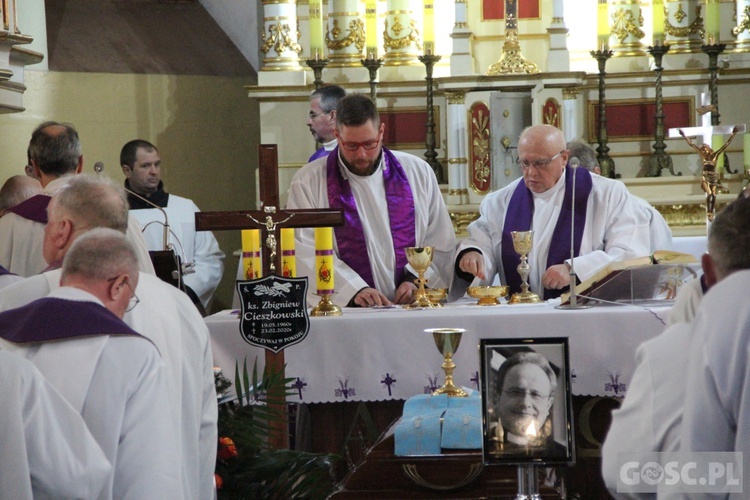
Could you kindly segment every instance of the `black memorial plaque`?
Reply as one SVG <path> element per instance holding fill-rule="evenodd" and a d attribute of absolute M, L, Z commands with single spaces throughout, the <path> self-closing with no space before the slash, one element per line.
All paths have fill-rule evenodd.
<path fill-rule="evenodd" d="M 275 353 L 304 340 L 309 330 L 309 318 L 307 310 L 306 297 L 308 285 L 308 278 L 286 278 L 273 275 L 260 279 L 236 282 L 241 300 L 242 311 L 240 325 L 240 332 L 244 340 L 250 344 L 267 349 Z"/>

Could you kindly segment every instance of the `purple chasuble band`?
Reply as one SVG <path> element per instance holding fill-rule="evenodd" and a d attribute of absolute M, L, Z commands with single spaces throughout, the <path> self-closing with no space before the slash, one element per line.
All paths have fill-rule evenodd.
<path fill-rule="evenodd" d="M 334 228 L 340 259 L 352 268 L 370 287 L 375 288 L 364 232 L 350 184 L 341 174 L 338 159 L 338 147 L 332 151 L 327 160 L 327 180 L 329 207 L 344 211 L 345 225 Z M 405 248 L 416 246 L 415 237 L 415 211 L 413 194 L 405 171 L 391 151 L 384 147 L 382 149 L 384 161 L 383 176 L 391 233 L 393 241 L 396 264 L 394 272 L 394 283 L 397 288 L 403 279 L 407 263 Z"/>
<path fill-rule="evenodd" d="M 25 306 L 0 313 L 0 337 L 8 341 L 20 344 L 54 341 L 96 335 L 140 335 L 129 327 L 113 313 L 103 306 L 93 302 L 86 302 L 49 297 L 31 302 Z"/>
<path fill-rule="evenodd" d="M 9 271 L 1 265 L 0 266 L 0 276 L 7 275 L 12 275 L 15 273 L 10 273 L 10 271 Z"/>
<path fill-rule="evenodd" d="M 565 168 L 565 193 L 563 203 L 552 237 L 548 254 L 546 268 L 563 262 L 570 257 L 572 194 L 572 172 L 576 172 L 575 232 L 574 255 L 579 256 L 587 209 L 587 201 L 593 186 L 590 172 L 584 168 Z M 520 257 L 514 250 L 511 231 L 526 231 L 530 229 L 533 218 L 534 200 L 531 192 L 522 180 L 517 186 L 510 200 L 503 227 L 501 247 L 503 269 L 511 294 L 519 292 L 522 281 L 516 267 L 520 264 Z M 545 289 L 541 293 L 543 300 L 559 297 L 563 291 L 558 289 L 553 290 Z"/>
<path fill-rule="evenodd" d="M 332 152 L 325 149 L 325 147 L 322 147 L 318 149 L 309 157 L 308 162 L 309 163 L 317 159 L 322 157 L 327 156 Z"/>
<path fill-rule="evenodd" d="M 46 209 L 51 199 L 50 195 L 38 194 L 8 209 L 8 211 L 35 222 L 46 224 L 48 221 Z"/>

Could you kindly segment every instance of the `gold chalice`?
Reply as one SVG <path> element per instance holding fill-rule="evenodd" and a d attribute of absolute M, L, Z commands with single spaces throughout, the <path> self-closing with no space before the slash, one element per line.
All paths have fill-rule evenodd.
<path fill-rule="evenodd" d="M 410 304 L 403 306 L 406 308 L 421 308 L 440 307 L 440 304 L 433 304 L 429 299 L 426 292 L 425 285 L 427 281 L 424 277 L 424 273 L 431 266 L 433 255 L 433 248 L 429 246 L 424 247 L 408 247 L 404 250 L 409 263 L 412 267 L 418 273 L 418 277 L 416 281 L 418 288 L 414 295 L 414 301 Z"/>
<path fill-rule="evenodd" d="M 490 306 L 495 305 L 499 305 L 500 303 L 498 299 L 507 295 L 510 287 L 503 285 L 497 285 L 495 286 L 472 286 L 468 287 L 467 292 L 468 295 L 473 298 L 478 299 L 477 305 Z"/>
<path fill-rule="evenodd" d="M 448 288 L 429 288 L 425 290 L 428 300 L 433 304 L 434 307 L 442 307 L 442 303 L 446 300 L 448 293 Z"/>
<path fill-rule="evenodd" d="M 527 303 L 538 303 L 542 301 L 537 294 L 529 291 L 528 277 L 530 272 L 530 267 L 527 260 L 527 254 L 531 251 L 533 244 L 533 230 L 527 231 L 511 231 L 514 249 L 522 258 L 517 270 L 522 280 L 521 288 L 521 292 L 514 293 L 509 301 L 510 304 Z"/>
<path fill-rule="evenodd" d="M 445 384 L 432 393 L 433 396 L 442 394 L 446 394 L 450 397 L 466 397 L 467 395 L 461 388 L 453 385 L 453 372 L 456 366 L 452 359 L 453 353 L 458 349 L 462 334 L 466 330 L 459 328 L 435 328 L 425 330 L 426 333 L 432 333 L 436 345 L 438 349 L 444 357 L 444 361 L 441 366 L 445 373 Z"/>

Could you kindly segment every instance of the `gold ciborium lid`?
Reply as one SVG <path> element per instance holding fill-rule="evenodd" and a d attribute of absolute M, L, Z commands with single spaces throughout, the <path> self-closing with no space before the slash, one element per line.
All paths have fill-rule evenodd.
<path fill-rule="evenodd" d="M 478 299 L 477 305 L 499 305 L 500 303 L 498 299 L 507 295 L 509 290 L 509 287 L 505 285 L 489 285 L 487 286 L 472 286 L 468 287 L 467 292 L 468 295 L 473 298 Z"/>

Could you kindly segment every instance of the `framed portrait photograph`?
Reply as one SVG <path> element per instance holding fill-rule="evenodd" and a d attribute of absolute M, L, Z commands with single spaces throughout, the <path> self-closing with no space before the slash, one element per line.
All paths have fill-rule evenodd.
<path fill-rule="evenodd" d="M 483 424 L 483 459 L 485 464 L 521 464 L 528 463 L 551 464 L 574 463 L 575 455 L 569 363 L 568 338 L 532 338 L 528 339 L 481 339 L 480 344 L 480 370 Z"/>

